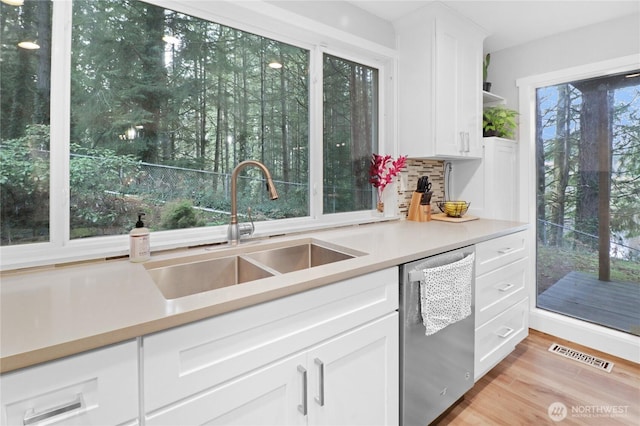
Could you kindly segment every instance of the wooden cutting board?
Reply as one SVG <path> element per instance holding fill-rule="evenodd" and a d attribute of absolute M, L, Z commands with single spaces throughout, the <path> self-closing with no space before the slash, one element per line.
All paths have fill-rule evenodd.
<path fill-rule="evenodd" d="M 437 220 L 441 221 L 458 223 L 461 222 L 465 222 L 480 219 L 477 217 L 469 215 L 465 215 L 462 217 L 452 217 L 448 216 L 444 213 L 438 213 L 436 214 L 432 214 L 431 218 L 433 219 L 431 220 Z"/>

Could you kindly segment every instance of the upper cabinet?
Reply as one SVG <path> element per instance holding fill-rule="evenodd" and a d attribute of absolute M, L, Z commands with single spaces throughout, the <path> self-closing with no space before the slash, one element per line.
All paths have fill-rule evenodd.
<path fill-rule="evenodd" d="M 482 77 L 483 31 L 471 21 L 458 15 L 442 4 L 435 3 L 395 22 L 397 34 L 399 55 L 398 64 L 398 102 L 400 151 L 410 157 L 427 158 L 482 158 Z"/>

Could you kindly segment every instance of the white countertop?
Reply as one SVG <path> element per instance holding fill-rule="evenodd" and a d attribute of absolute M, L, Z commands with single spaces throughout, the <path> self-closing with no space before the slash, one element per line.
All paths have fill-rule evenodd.
<path fill-rule="evenodd" d="M 309 238 L 338 245 L 367 254 L 352 259 L 166 301 L 146 270 L 144 264 L 131 263 L 126 259 L 50 268 L 41 270 L 3 274 L 0 286 L 0 372 L 6 372 L 69 355 L 138 337 L 147 334 L 353 277 L 522 230 L 529 226 L 523 223 L 480 219 L 462 223 L 397 221 L 348 227 L 241 243 L 240 248 Z M 223 246 L 210 251 L 200 248 L 153 255 L 151 262 L 178 257 L 217 253 L 228 250 Z"/>

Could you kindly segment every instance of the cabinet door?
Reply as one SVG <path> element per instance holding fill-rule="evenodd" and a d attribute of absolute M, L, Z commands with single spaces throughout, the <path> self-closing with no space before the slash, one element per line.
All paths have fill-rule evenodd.
<path fill-rule="evenodd" d="M 398 117 L 400 150 L 411 157 L 425 158 L 482 159 L 481 125 L 482 101 L 482 55 L 483 31 L 472 22 L 454 13 L 446 7 L 436 2 L 396 21 L 399 62 L 398 60 Z"/>
<path fill-rule="evenodd" d="M 305 367 L 306 358 L 303 353 L 271 364 L 221 385 L 193 396 L 168 409 L 161 409 L 148 414 L 146 418 L 146 425 L 244 425 L 251 426 L 270 425 L 277 426 L 306 424 L 305 413 L 307 409 L 305 399 L 308 374 Z"/>
<path fill-rule="evenodd" d="M 480 137 L 481 91 L 481 69 L 480 60 L 482 53 L 482 38 L 467 31 L 454 18 L 443 15 L 436 18 L 436 83 L 435 87 L 436 95 L 436 149 L 439 156 L 474 158 L 481 158 L 482 154 Z"/>
<path fill-rule="evenodd" d="M 313 349 L 308 353 L 307 364 L 310 371 L 309 390 L 309 425 L 346 425 L 350 426 L 363 425 L 390 425 L 397 424 L 399 419 L 399 394 L 398 313 L 394 312 L 380 319 L 331 340 Z"/>
<path fill-rule="evenodd" d="M 485 197 L 486 212 L 485 217 L 494 219 L 505 220 L 516 220 L 516 215 L 517 196 L 516 185 L 517 181 L 516 164 L 517 155 L 516 148 L 516 142 L 510 140 L 492 137 L 493 138 L 484 138 L 485 152 L 486 199 Z"/>
<path fill-rule="evenodd" d="M 465 133 L 465 138 L 462 156 L 466 158 L 475 158 L 480 159 L 483 155 L 482 124 L 482 39 L 478 34 L 464 34 L 462 49 L 462 56 L 459 62 L 462 67 L 459 72 L 460 77 L 459 84 L 461 88 L 460 99 L 459 119 L 460 131 Z"/>
<path fill-rule="evenodd" d="M 102 349 L 92 351 L 4 374 L 0 378 L 0 392 L 2 403 L 1 425 L 49 425 L 58 424 L 82 426 L 136 424 L 138 413 L 138 392 L 137 345 L 135 340 Z"/>
<path fill-rule="evenodd" d="M 449 24 L 445 19 L 441 18 L 437 21 L 436 44 L 436 59 L 435 110 L 436 120 L 434 124 L 436 129 L 436 151 L 437 155 L 458 156 L 463 152 L 464 144 L 464 136 L 459 124 L 459 116 L 458 112 L 462 95 L 462 89 L 459 84 L 459 70 L 462 66 L 458 63 L 462 57 L 460 40 L 453 25 Z"/>

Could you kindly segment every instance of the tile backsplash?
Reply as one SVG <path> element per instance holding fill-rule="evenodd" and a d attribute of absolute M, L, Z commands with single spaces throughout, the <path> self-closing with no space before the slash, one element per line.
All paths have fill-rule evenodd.
<path fill-rule="evenodd" d="M 414 159 L 408 158 L 407 163 L 406 170 L 403 170 L 401 179 L 406 179 L 406 185 L 404 189 L 402 185 L 397 185 L 398 191 L 398 211 L 400 216 L 406 219 L 412 196 L 417 186 L 418 179 L 422 176 L 428 176 L 429 180 L 432 184 L 432 211 L 437 209 L 435 202 L 444 200 L 444 161 L 440 160 Z"/>

